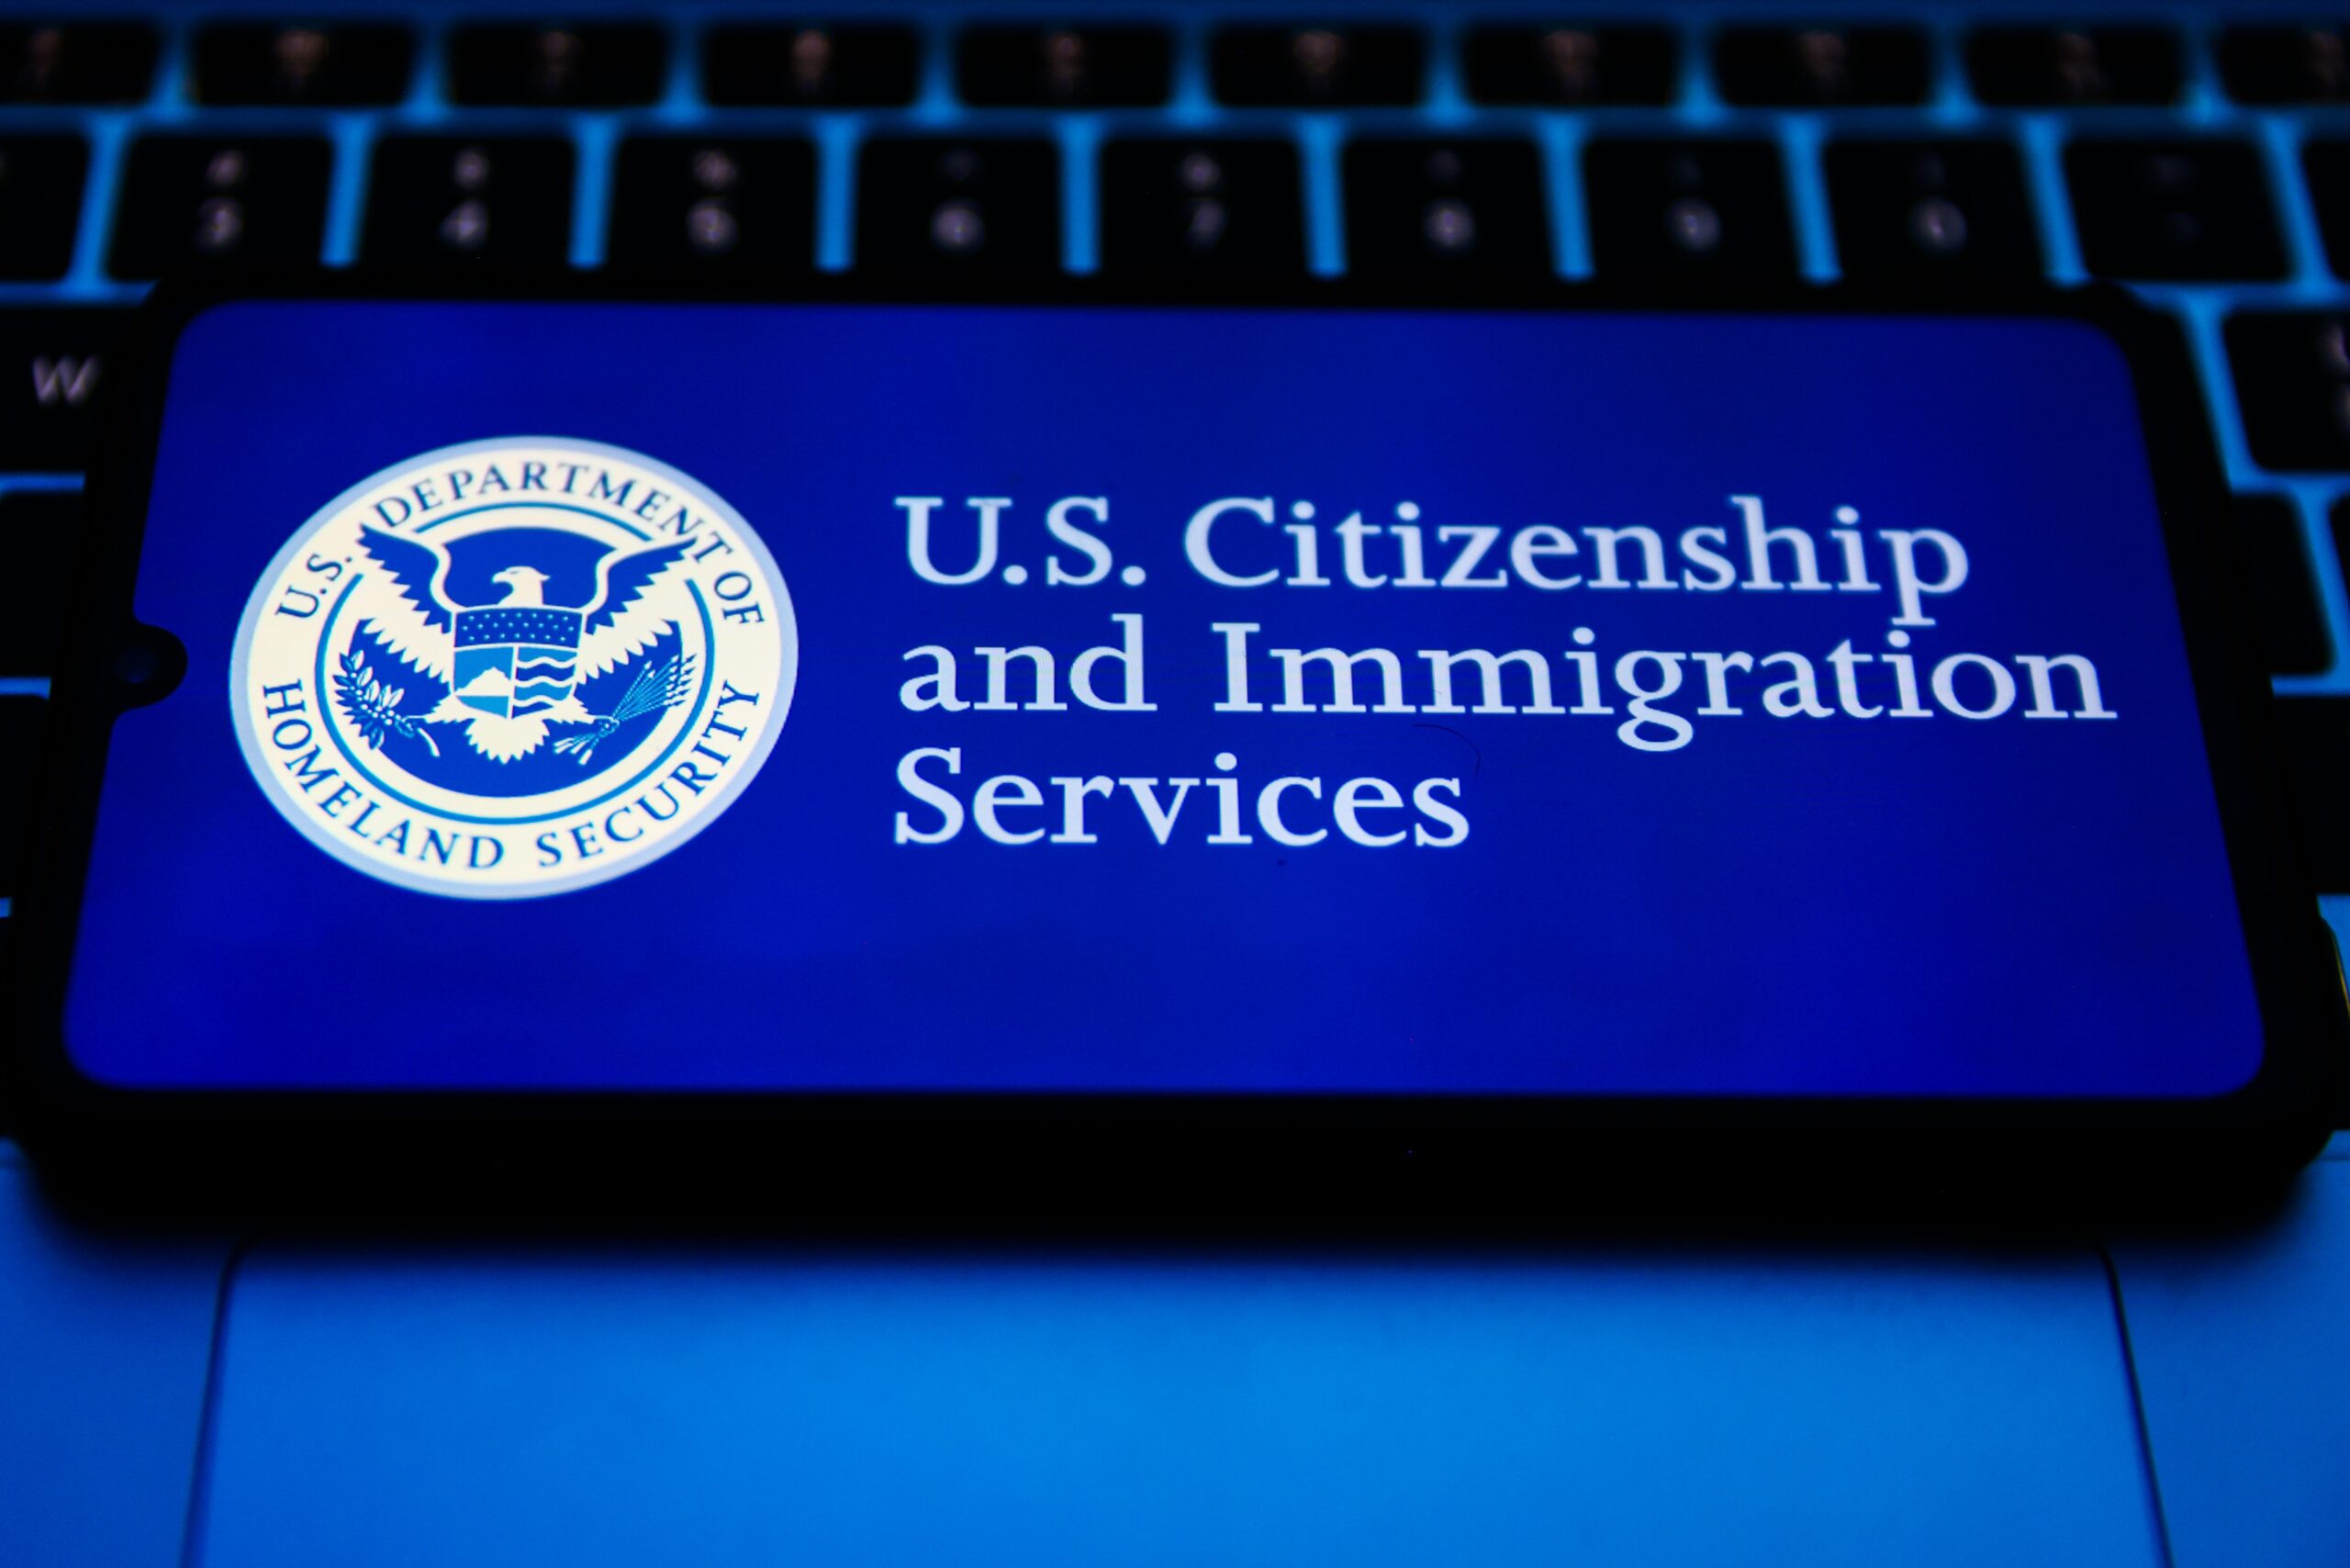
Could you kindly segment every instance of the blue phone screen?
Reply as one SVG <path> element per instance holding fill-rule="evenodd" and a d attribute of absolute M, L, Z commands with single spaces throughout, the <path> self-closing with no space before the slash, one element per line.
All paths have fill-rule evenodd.
<path fill-rule="evenodd" d="M 183 687 L 117 725 L 70 991 L 67 1041 L 84 1070 L 118 1084 L 294 1088 L 989 1090 L 2039 1096 L 2221 1094 L 2252 1074 L 2262 1037 L 2127 365 L 2095 329 L 2045 318 L 260 301 L 211 309 L 184 333 L 170 381 L 136 607 L 190 650 Z"/>

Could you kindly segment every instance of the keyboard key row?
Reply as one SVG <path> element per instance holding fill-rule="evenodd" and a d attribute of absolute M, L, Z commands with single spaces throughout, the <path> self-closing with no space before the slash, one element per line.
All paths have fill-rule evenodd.
<path fill-rule="evenodd" d="M 1046 274 L 1061 264 L 1058 148 L 1041 138 L 882 138 L 867 140 L 859 156 L 856 253 L 863 266 L 989 275 Z M 1358 271 L 1394 277 L 1540 275 L 1552 268 L 1539 156 L 1530 143 L 1488 138 L 1441 141 L 1366 139 L 1349 144 L 1342 156 L 1349 258 Z M 127 279 L 234 264 L 315 261 L 323 237 L 330 148 L 320 139 L 285 137 L 223 139 L 173 135 L 145 138 L 131 147 L 108 267 Z M 1276 140 L 1114 139 L 1103 148 L 1102 199 L 1104 263 L 1110 270 L 1214 276 L 1298 272 L 1304 261 L 1302 181 L 1294 146 Z M 559 267 L 569 253 L 575 155 L 566 139 L 394 136 L 376 144 L 360 252 L 364 260 L 401 266 Z M 617 158 L 609 253 L 613 264 L 643 268 L 806 267 L 814 262 L 815 160 L 808 143 L 791 139 L 656 137 L 625 140 Z M 1774 148 L 1762 143 L 1594 143 L 1586 162 L 1608 265 L 1639 266 L 1649 251 L 1713 267 L 1786 273 L 1793 262 Z M 0 203 L 54 207 L 64 150 L 27 140 L 21 181 L 0 176 Z M 61 270 L 62 251 L 26 261 Z"/>
<path fill-rule="evenodd" d="M 672 30 L 648 16 L 644 20 L 544 24 L 479 22 L 453 27 L 445 43 L 444 89 L 451 102 L 471 106 L 621 106 L 656 102 L 668 83 Z M 397 23 L 232 20 L 196 28 L 189 97 L 209 105 L 382 106 L 405 98 L 414 79 L 420 40 Z M 708 100 L 719 105 L 904 106 L 917 95 L 924 42 L 907 22 L 856 20 L 785 24 L 716 23 L 700 32 L 701 77 Z M 954 78 L 962 101 L 974 106 L 1157 106 L 1167 102 L 1173 80 L 1175 39 L 1164 27 L 1113 20 L 1066 26 L 973 25 L 954 34 Z M 1226 105 L 1294 107 L 1413 105 L 1423 99 L 1431 57 L 1427 34 L 1411 25 L 1292 26 L 1236 23 L 1214 28 L 1208 45 L 1211 92 Z M 1716 91 L 1734 106 L 1920 105 L 1931 95 L 1936 66 L 1923 30 L 1887 24 L 1798 27 L 1731 24 L 1714 31 L 1708 54 Z M 1683 39 L 1673 28 L 1645 24 L 1535 26 L 1481 22 L 1460 31 L 1462 86 L 1472 101 L 1492 104 L 1667 104 L 1679 96 Z M 1975 28 L 1962 43 L 1964 75 L 1978 100 L 1992 106 L 2087 107 L 2173 103 L 2187 81 L 2186 48 L 2179 33 L 2158 26 L 2061 27 L 1998 25 Z M 151 92 L 161 45 L 156 30 L 140 22 L 0 25 L 0 102 L 136 103 Z M 2250 24 L 2221 28 L 2213 46 L 2221 83 L 2237 102 L 2261 106 L 2350 101 L 2350 34 L 2333 26 Z"/>
<path fill-rule="evenodd" d="M 2096 275 L 2154 282 L 2281 278 L 2288 262 L 2259 150 L 2233 139 L 2075 140 L 2062 158 L 2083 258 Z M 1973 278 L 2028 275 L 2040 266 L 2040 244 L 2019 154 L 1997 138 L 1831 140 L 1821 159 L 1841 269 L 1853 276 Z M 130 145 L 106 266 L 126 280 L 230 263 L 315 261 L 323 240 L 332 150 L 319 137 L 163 135 Z M 1779 150 L 1770 140 L 1595 138 L 1580 164 L 1599 272 L 1790 274 L 1796 256 Z M 364 260 L 406 264 L 475 260 L 522 266 L 560 264 L 569 253 L 574 156 L 567 138 L 390 135 L 375 146 L 360 252 Z M 1550 265 L 1542 165 L 1531 142 L 1498 137 L 1421 141 L 1363 137 L 1342 152 L 1349 264 L 1413 274 L 1473 258 L 1479 271 L 1540 272 Z M 810 263 L 814 246 L 814 154 L 799 139 L 632 137 L 621 142 L 610 252 L 622 264 Z M 859 154 L 858 256 L 871 261 L 953 254 L 1036 271 L 1058 264 L 1060 175 L 1055 144 L 1044 139 L 875 137 Z M 1296 270 L 1303 215 L 1294 149 L 1274 139 L 1203 141 L 1113 138 L 1101 167 L 1105 249 L 1113 266 L 1248 256 L 1254 271 Z M 78 138 L 0 135 L 0 278 L 55 278 L 69 263 L 88 159 Z M 2329 248 L 2350 276 L 2350 140 L 2306 148 L 2311 191 Z M 1210 162 L 1186 165 L 1182 150 L 1197 146 Z M 1186 167 L 1217 188 L 1184 185 Z"/>

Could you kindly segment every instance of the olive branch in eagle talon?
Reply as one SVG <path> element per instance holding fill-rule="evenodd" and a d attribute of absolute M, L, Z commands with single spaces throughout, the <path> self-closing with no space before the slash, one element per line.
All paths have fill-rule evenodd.
<path fill-rule="evenodd" d="M 674 656 L 656 668 L 641 669 L 611 712 L 596 720 L 594 728 L 585 734 L 567 736 L 554 742 L 554 750 L 559 754 L 575 754 L 583 767 L 588 765 L 597 745 L 629 721 L 643 714 L 671 707 L 685 700 L 692 684 L 694 661 L 691 655 Z"/>
<path fill-rule="evenodd" d="M 422 741 L 434 756 L 441 755 L 436 743 L 423 726 L 398 710 L 405 689 L 386 688 L 376 678 L 361 653 L 354 648 L 343 654 L 334 680 L 336 700 L 348 720 L 372 748 L 381 751 L 387 733 Z"/>

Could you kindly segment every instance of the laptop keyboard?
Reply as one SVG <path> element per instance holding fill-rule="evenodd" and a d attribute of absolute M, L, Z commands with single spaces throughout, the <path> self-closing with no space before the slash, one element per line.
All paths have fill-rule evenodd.
<path fill-rule="evenodd" d="M 1921 11 L 1922 24 L 1798 25 L 1696 7 L 1586 22 L 1494 6 L 1400 6 L 1300 24 L 1249 11 L 1123 6 L 1047 26 L 973 10 L 857 8 L 839 22 L 599 12 L 571 26 L 454 17 L 297 24 L 256 17 L 0 23 L 0 538 L 21 554 L 73 508 L 110 345 L 149 279 L 286 262 L 383 263 L 464 276 L 632 271 L 735 282 L 843 269 L 904 280 L 1032 279 L 1091 273 L 1182 285 L 1352 273 L 1447 292 L 1542 274 L 1674 284 L 1846 277 L 1970 286 L 2032 277 L 2121 279 L 2187 326 L 2255 565 L 2263 633 L 2329 915 L 2350 925 L 2350 29 L 2220 10 L 2075 28 Z M 14 890 L 22 790 L 60 631 L 48 572 L 29 569 L 0 588 L 0 912 Z"/>

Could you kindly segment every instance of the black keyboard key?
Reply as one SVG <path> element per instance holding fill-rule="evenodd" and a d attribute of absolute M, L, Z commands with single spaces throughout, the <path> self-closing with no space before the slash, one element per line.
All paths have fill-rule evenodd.
<path fill-rule="evenodd" d="M 1670 104 L 1677 95 L 1679 62 L 1677 34 L 1668 28 L 1643 25 L 1539 27 L 1491 25 L 1469 28 L 1462 41 L 1462 66 L 1466 93 L 1475 102 L 1500 105 L 1619 106 Z"/>
<path fill-rule="evenodd" d="M 799 139 L 632 137 L 619 150 L 607 256 L 614 266 L 643 271 L 758 275 L 803 271 L 814 264 L 815 158 L 811 145 Z"/>
<path fill-rule="evenodd" d="M 2280 495 L 2243 495 L 2234 498 L 2233 521 L 2244 544 L 2258 636 L 2269 672 L 2276 675 L 2319 674 L 2331 666 L 2332 650 L 2299 514 L 2291 499 Z"/>
<path fill-rule="evenodd" d="M 668 39 L 663 28 L 647 24 L 603 24 L 574 26 L 498 24 L 465 24 L 456 28 L 448 46 L 448 95 L 452 102 L 467 106 L 611 106 L 651 103 L 661 95 L 666 81 Z"/>
<path fill-rule="evenodd" d="M 1372 140 L 1351 141 L 1343 155 L 1348 271 L 1360 275 L 1385 279 L 1476 281 L 1541 276 L 1551 267 L 1539 156 L 1531 143 L 1494 139 Z"/>
<path fill-rule="evenodd" d="M 81 496 L 74 492 L 17 490 L 0 495 L 0 548 L 11 565 L 0 577 L 0 677 L 45 677 L 53 673 L 63 632 L 65 610 L 62 589 L 66 581 L 81 511 Z M 0 752 L 0 768 L 6 768 L 6 752 Z"/>
<path fill-rule="evenodd" d="M 2309 26 L 2235 26 L 2224 30 L 2218 44 L 2218 56 L 2222 78 L 2230 95 L 2240 103 L 2260 105 L 2341 102 L 2350 98 L 2350 39 L 2341 28 Z"/>
<path fill-rule="evenodd" d="M 2259 155 L 2250 143 L 2214 140 L 2173 140 L 2157 141 L 2080 140 L 2065 148 L 2065 165 L 2085 263 L 2100 276 L 2146 280 L 2189 281 L 2278 278 L 2286 273 L 2286 259 Z"/>
<path fill-rule="evenodd" d="M 79 221 L 88 160 L 87 147 L 81 138 L 68 135 L 0 136 L 0 279 L 15 281 L 53 279 L 62 274 L 70 264 Z"/>
<path fill-rule="evenodd" d="M 2246 437 L 2254 457 L 2266 467 L 2281 470 L 2350 470 L 2350 317 L 2315 312 L 2244 312 L 2229 318 L 2224 333 Z"/>
<path fill-rule="evenodd" d="M 129 103 L 144 100 L 151 90 L 158 48 L 154 29 L 140 22 L 104 22 L 69 25 L 0 25 L 0 102 L 72 104 Z"/>
<path fill-rule="evenodd" d="M 560 138 L 475 138 L 437 136 L 386 138 L 376 145 L 363 246 L 366 262 L 400 267 L 526 269 L 561 266 L 569 254 L 574 156 L 570 141 Z"/>
<path fill-rule="evenodd" d="M 2304 144 L 2302 157 L 2306 183 L 2328 258 L 2336 275 L 2350 278 L 2350 140 L 2313 139 Z"/>
<path fill-rule="evenodd" d="M 958 92 L 966 104 L 981 106 L 1156 106 L 1165 103 L 1169 90 L 1172 58 L 1170 38 L 1162 28 L 1140 26 L 1102 25 L 1080 28 L 974 27 L 962 35 L 957 71 Z"/>
<path fill-rule="evenodd" d="M 106 356 L 131 313 L 118 308 L 41 308 L 0 309 L 0 471 L 75 472 L 88 466 L 95 432 L 93 414 L 106 376 Z"/>
<path fill-rule="evenodd" d="M 1824 164 L 1841 264 L 1847 276 L 1916 280 L 2012 278 L 2033 275 L 2040 270 L 2041 257 L 2020 160 L 2009 143 L 1987 140 L 1835 141 L 1825 151 Z"/>
<path fill-rule="evenodd" d="M 2297 809 L 2301 845 L 2315 890 L 2320 892 L 2350 891 L 2350 812 L 2344 803 L 2350 801 L 2350 699 L 2327 697 L 2277 698 L 2274 708 L 2289 793 Z"/>
<path fill-rule="evenodd" d="M 1294 276 L 1303 271 L 1305 259 L 1301 178 L 1297 151 L 1287 140 L 1110 140 L 1101 151 L 1102 269 L 1109 275 L 1214 279 Z"/>
<path fill-rule="evenodd" d="M 225 22 L 205 26 L 196 36 L 192 95 L 202 104 L 225 106 L 380 106 L 398 103 L 407 95 L 412 73 L 416 45 L 415 34 L 407 27 L 387 22 L 325 25 Z"/>
<path fill-rule="evenodd" d="M 1013 139 L 881 138 L 867 142 L 861 152 L 856 261 L 859 268 L 923 277 L 1008 278 L 1049 275 L 1061 264 L 1060 197 L 1058 149 L 1049 140 Z"/>
<path fill-rule="evenodd" d="M 1625 279 L 1756 277 L 1787 277 L 1796 270 L 1778 151 L 1772 142 L 1757 140 L 1596 140 L 1585 147 L 1583 162 L 1595 268 L 1604 275 Z"/>
<path fill-rule="evenodd" d="M 1727 103 L 1749 106 L 1915 105 L 1926 100 L 1930 67 L 1925 35 L 1913 28 L 1865 25 L 1847 27 L 1726 27 L 1718 34 L 1713 55 L 1717 90 Z"/>
<path fill-rule="evenodd" d="M 1968 40 L 1966 57 L 1974 93 L 1985 104 L 2006 106 L 2136 105 L 2166 105 L 2177 99 L 2184 81 L 2178 37 L 2165 28 L 2127 26 L 2076 28 L 1991 27 L 1976 30 Z"/>
<path fill-rule="evenodd" d="M 48 718 L 48 704 L 35 696 L 0 696 L 0 897 L 13 898 L 21 894 L 20 877 L 25 851 L 36 828 L 31 820 L 32 797 L 41 759 Z"/>
<path fill-rule="evenodd" d="M 1424 39 L 1418 30 L 1406 26 L 1375 25 L 1347 27 L 1237 25 L 1220 28 L 1210 40 L 1210 71 L 1214 95 L 1225 104 L 1244 106 L 1347 106 L 1413 105 L 1421 99 L 1426 68 Z"/>
<path fill-rule="evenodd" d="M 704 96 L 712 104 L 722 106 L 900 106 L 913 101 L 919 86 L 920 40 L 912 28 L 891 24 L 862 24 L 782 26 L 733 24 L 713 26 L 704 35 L 702 70 Z"/>
<path fill-rule="evenodd" d="M 299 265 L 316 263 L 322 241 L 332 151 L 324 139 L 306 137 L 229 138 L 172 135 L 142 137 L 130 150 L 108 263 L 113 276 L 130 279 L 252 264 Z"/>

